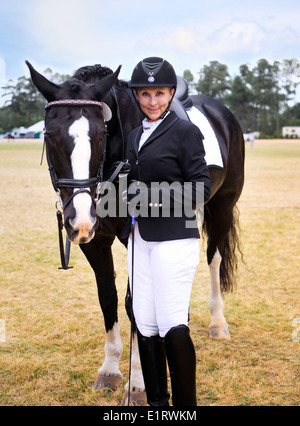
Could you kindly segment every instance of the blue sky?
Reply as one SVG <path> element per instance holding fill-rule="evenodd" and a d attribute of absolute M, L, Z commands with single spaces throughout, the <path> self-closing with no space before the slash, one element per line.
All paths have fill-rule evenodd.
<path fill-rule="evenodd" d="M 212 60 L 217 60 L 228 65 L 231 75 L 238 73 L 239 65 L 246 63 L 254 66 L 259 58 L 265 58 L 270 61 L 295 58 L 300 58 L 300 0 L 253 0 L 245 2 L 238 0 L 125 0 L 1 0 L 0 15 L 0 86 L 7 80 L 30 74 L 24 62 L 27 58 L 41 73 L 49 66 L 53 71 L 71 74 L 82 65 L 100 63 L 114 69 L 122 63 L 121 79 L 129 79 L 133 68 L 140 59 L 149 56 L 162 56 L 169 60 L 174 66 L 178 74 L 182 74 L 185 69 L 190 69 L 196 78 L 201 67 Z"/>

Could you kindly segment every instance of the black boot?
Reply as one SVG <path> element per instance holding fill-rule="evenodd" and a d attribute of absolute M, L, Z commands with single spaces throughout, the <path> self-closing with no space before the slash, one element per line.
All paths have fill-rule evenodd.
<path fill-rule="evenodd" d="M 152 337 L 144 337 L 138 331 L 138 340 L 140 357 L 146 391 L 148 403 L 151 406 L 168 406 L 168 403 L 170 395 L 167 390 L 167 380 L 166 357 L 163 339 L 160 338 L 159 335 Z"/>
<path fill-rule="evenodd" d="M 194 346 L 190 336 L 189 329 L 186 325 L 181 325 L 172 328 L 165 337 L 165 347 L 169 368 L 171 378 L 173 406 L 197 406 L 196 395 L 196 358 Z"/>

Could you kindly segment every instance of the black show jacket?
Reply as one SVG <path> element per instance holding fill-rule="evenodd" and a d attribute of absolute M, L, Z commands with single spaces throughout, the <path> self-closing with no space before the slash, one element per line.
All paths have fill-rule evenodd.
<path fill-rule="evenodd" d="M 131 166 L 131 170 L 128 177 L 128 182 L 137 181 L 145 183 L 149 190 L 149 202 L 151 202 L 150 189 L 152 182 L 171 184 L 178 181 L 182 186 L 186 182 L 192 182 L 192 199 L 193 209 L 196 209 L 196 182 L 204 182 L 204 201 L 209 200 L 211 183 L 210 177 L 205 159 L 205 152 L 202 140 L 203 136 L 197 127 L 191 122 L 179 118 L 172 110 L 154 131 L 138 151 L 139 143 L 143 130 L 142 126 L 138 127 L 129 134 L 126 155 Z M 190 238 L 200 238 L 198 228 L 186 226 L 189 221 L 195 221 L 195 217 L 186 217 L 183 207 L 181 217 L 176 217 L 171 204 L 170 217 L 163 217 L 161 212 L 151 216 L 153 209 L 163 210 L 158 207 L 149 207 L 148 217 L 137 216 L 140 234 L 145 241 L 163 241 Z"/>

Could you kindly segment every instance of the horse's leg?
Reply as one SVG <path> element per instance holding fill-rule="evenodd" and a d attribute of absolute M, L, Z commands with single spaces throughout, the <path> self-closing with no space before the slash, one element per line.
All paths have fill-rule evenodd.
<path fill-rule="evenodd" d="M 130 394 L 130 398 L 129 405 L 145 405 L 147 401 L 143 376 L 141 367 L 138 344 L 137 338 L 136 327 L 133 313 L 132 308 L 132 300 L 130 291 L 128 283 L 127 289 L 127 293 L 125 303 L 126 310 L 129 318 L 133 323 L 132 329 L 133 333 L 131 364 L 130 389 L 129 393 L 129 380 L 125 386 L 125 390 L 122 401 L 122 405 L 128 405 L 128 399 Z"/>
<path fill-rule="evenodd" d="M 228 325 L 225 319 L 224 314 L 224 303 L 221 296 L 220 281 L 220 267 L 222 259 L 218 247 L 209 265 L 210 271 L 211 288 L 209 304 L 209 308 L 211 316 L 211 322 L 209 326 L 209 334 L 210 338 L 215 339 L 230 339 L 230 334 L 228 329 Z"/>
<path fill-rule="evenodd" d="M 105 355 L 105 360 L 102 366 L 98 371 L 98 375 L 97 379 L 94 384 L 95 389 L 106 389 L 114 391 L 121 384 L 123 375 L 119 369 L 119 363 L 120 359 L 123 349 L 123 345 L 120 336 L 119 325 L 116 321 L 112 329 L 106 332 Z"/>
<path fill-rule="evenodd" d="M 129 405 L 145 405 L 147 402 L 147 397 L 146 397 L 144 381 L 141 366 L 136 332 L 134 332 L 133 337 L 132 351 L 131 362 L 131 371 L 130 390 L 129 394 L 129 380 L 125 386 L 125 390 L 122 401 L 122 406 L 128 405 L 128 399 L 130 394 L 130 398 Z"/>
<path fill-rule="evenodd" d="M 113 242 L 113 238 L 100 238 L 96 236 L 90 243 L 80 246 L 82 250 L 93 269 L 95 273 L 97 283 L 99 299 L 104 318 L 106 332 L 105 355 L 105 359 L 103 364 L 99 370 L 97 379 L 94 386 L 97 389 L 108 388 L 114 390 L 121 384 L 122 378 L 122 374 L 119 368 L 119 362 L 123 349 L 122 342 L 120 336 L 117 312 L 118 299 L 115 284 L 114 270 L 111 246 Z"/>
<path fill-rule="evenodd" d="M 229 328 L 224 316 L 224 304 L 221 295 L 221 291 L 225 292 L 230 290 L 234 287 L 235 281 L 235 273 L 237 265 L 236 249 L 239 247 L 238 230 L 238 220 L 235 214 L 235 198 L 234 193 L 230 194 L 229 192 L 223 195 L 218 194 L 206 204 L 205 215 L 205 229 L 208 235 L 207 258 L 210 269 L 211 283 L 211 290 L 209 307 L 212 319 L 209 328 L 209 334 L 211 338 L 218 339 L 230 339 Z"/>

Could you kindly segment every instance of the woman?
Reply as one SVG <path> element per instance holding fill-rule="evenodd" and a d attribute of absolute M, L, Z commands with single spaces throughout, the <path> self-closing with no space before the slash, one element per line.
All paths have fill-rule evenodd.
<path fill-rule="evenodd" d="M 135 225 L 133 311 L 138 331 L 138 339 L 141 362 L 148 402 L 152 406 L 168 405 L 169 395 L 167 387 L 166 357 L 168 362 L 171 379 L 173 406 L 196 406 L 196 386 L 195 375 L 196 363 L 194 346 L 189 333 L 188 322 L 190 298 L 194 276 L 199 259 L 199 232 L 195 224 L 195 216 L 190 217 L 183 205 L 184 199 L 186 183 L 190 184 L 189 202 L 196 208 L 199 186 L 203 189 L 202 203 L 208 200 L 210 193 L 210 177 L 204 157 L 205 153 L 202 141 L 203 137 L 198 128 L 188 121 L 180 119 L 170 108 L 177 84 L 177 78 L 173 68 L 165 59 L 152 57 L 139 62 L 132 74 L 131 85 L 141 110 L 145 117 L 141 126 L 130 133 L 127 148 L 127 157 L 131 165 L 129 179 L 137 190 L 137 197 L 145 201 L 141 207 L 144 213 L 137 217 Z M 132 277 L 132 239 L 130 235 L 128 247 L 128 259 L 129 277 Z M 133 197 L 132 189 L 127 191 Z M 129 211 L 130 205 L 128 194 Z"/>

